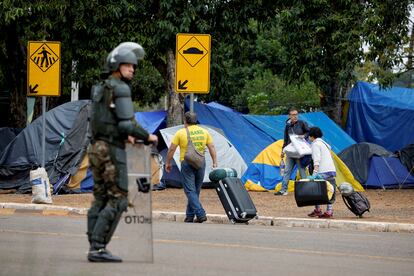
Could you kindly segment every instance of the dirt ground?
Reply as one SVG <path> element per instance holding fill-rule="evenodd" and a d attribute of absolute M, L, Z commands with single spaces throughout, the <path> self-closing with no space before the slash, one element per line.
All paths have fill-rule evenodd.
<path fill-rule="evenodd" d="M 364 192 L 370 201 L 371 205 L 371 212 L 364 214 L 364 218 L 356 218 L 347 208 L 339 195 L 334 205 L 334 217 L 337 219 L 392 222 L 414 223 L 414 189 L 408 189 L 406 190 L 368 190 Z M 259 216 L 284 217 L 290 217 L 307 218 L 306 214 L 312 210 L 312 207 L 307 207 L 297 208 L 293 193 L 286 196 L 276 196 L 269 192 L 249 192 L 257 208 Z M 165 189 L 167 190 L 153 192 L 153 210 L 158 211 L 172 211 L 185 212 L 186 198 L 182 189 Z M 55 205 L 88 208 L 93 198 L 92 194 L 82 194 L 78 195 L 63 195 L 53 196 L 53 204 Z M 222 206 L 214 189 L 203 189 L 201 193 L 201 201 L 207 213 L 212 214 L 224 214 Z M 31 203 L 31 195 L 9 194 L 0 194 L 0 202 L 5 203 Z"/>

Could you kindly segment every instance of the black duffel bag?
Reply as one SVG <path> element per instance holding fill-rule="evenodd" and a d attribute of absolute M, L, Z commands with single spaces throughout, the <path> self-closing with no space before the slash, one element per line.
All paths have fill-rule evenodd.
<path fill-rule="evenodd" d="M 329 181 L 316 179 L 314 180 L 306 179 L 302 179 L 298 181 L 295 181 L 295 185 L 294 189 L 295 193 L 295 200 L 298 207 L 318 205 L 326 204 L 330 204 L 334 203 L 335 199 L 335 188 Z"/>

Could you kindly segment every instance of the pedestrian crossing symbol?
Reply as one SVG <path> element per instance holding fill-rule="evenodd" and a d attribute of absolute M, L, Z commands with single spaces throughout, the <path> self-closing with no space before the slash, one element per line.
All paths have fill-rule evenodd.
<path fill-rule="evenodd" d="M 45 72 L 55 64 L 59 58 L 53 51 L 46 43 L 44 43 L 32 54 L 31 59 L 43 72 Z"/>
<path fill-rule="evenodd" d="M 60 86 L 61 82 L 60 69 L 61 66 L 60 61 L 60 42 L 42 41 L 29 41 L 28 45 L 27 68 L 27 96 L 60 96 Z"/>

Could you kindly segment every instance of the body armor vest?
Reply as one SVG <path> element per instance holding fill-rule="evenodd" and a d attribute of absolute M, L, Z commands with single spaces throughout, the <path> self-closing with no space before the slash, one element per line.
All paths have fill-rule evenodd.
<path fill-rule="evenodd" d="M 93 86 L 92 91 L 92 105 L 91 128 L 92 132 L 93 140 L 103 140 L 111 144 L 119 146 L 123 148 L 126 137 L 120 133 L 117 126 L 118 124 L 118 120 L 115 111 L 115 106 L 113 100 L 113 87 L 110 85 L 109 80 L 105 80 L 105 81 L 99 84 Z"/>

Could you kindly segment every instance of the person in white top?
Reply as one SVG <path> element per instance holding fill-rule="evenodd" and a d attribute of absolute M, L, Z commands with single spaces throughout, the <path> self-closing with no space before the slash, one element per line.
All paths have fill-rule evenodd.
<path fill-rule="evenodd" d="M 332 156 L 330 151 L 331 147 L 321 138 L 323 134 L 320 128 L 316 127 L 311 127 L 309 131 L 309 138 L 312 143 L 311 145 L 312 151 L 312 158 L 314 166 L 313 175 L 315 178 L 320 177 L 331 183 L 334 187 L 334 192 L 336 188 L 336 180 L 335 182 L 336 171 Z M 327 205 L 327 211 L 323 213 L 319 205 L 315 205 L 315 209 L 307 216 L 311 217 L 328 218 L 333 218 L 333 208 L 332 204 L 335 200 L 335 191 L 331 201 L 331 202 L 332 203 Z"/>

